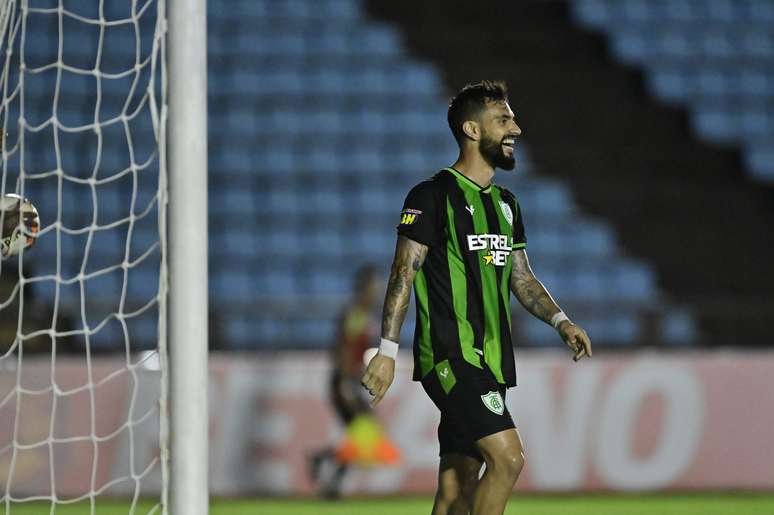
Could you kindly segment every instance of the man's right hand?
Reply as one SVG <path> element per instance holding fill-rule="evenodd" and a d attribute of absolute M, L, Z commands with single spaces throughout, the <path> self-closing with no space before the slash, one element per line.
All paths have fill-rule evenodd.
<path fill-rule="evenodd" d="M 370 361 L 363 376 L 361 383 L 373 397 L 372 404 L 374 406 L 378 404 L 384 396 L 391 384 L 394 378 L 395 362 L 393 358 L 379 354 L 376 354 Z"/>

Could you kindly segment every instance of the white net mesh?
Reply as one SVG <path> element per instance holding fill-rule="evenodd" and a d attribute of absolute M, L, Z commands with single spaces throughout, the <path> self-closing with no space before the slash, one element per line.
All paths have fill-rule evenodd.
<path fill-rule="evenodd" d="M 160 111 L 166 100 L 163 91 L 164 1 L 0 0 L 0 41 L 2 53 L 0 122 L 5 136 L 2 142 L 2 194 L 14 192 L 30 199 L 40 211 L 41 229 L 36 246 L 0 263 L 0 488 L 6 514 L 21 503 L 38 503 L 42 508 L 34 513 L 53 513 L 60 504 L 82 505 L 81 513 L 95 513 L 103 496 L 126 495 L 129 512 L 162 512 L 161 501 L 141 504 L 139 498 L 160 495 L 163 474 L 159 448 L 159 409 L 160 391 L 159 352 L 164 363 L 163 317 L 165 296 L 163 210 L 166 180 L 160 158 L 164 137 Z"/>

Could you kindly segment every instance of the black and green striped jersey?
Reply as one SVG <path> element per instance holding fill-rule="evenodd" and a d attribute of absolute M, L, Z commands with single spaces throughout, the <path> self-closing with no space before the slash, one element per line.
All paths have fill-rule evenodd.
<path fill-rule="evenodd" d="M 434 369 L 445 378 L 447 374 L 447 364 L 469 365 L 482 369 L 488 367 L 499 383 L 514 387 L 516 378 L 511 332 L 511 324 L 509 280 L 512 266 L 511 251 L 527 246 L 521 213 L 514 195 L 504 188 L 493 184 L 483 188 L 453 168 L 447 168 L 414 187 L 406 198 L 398 227 L 398 234 L 429 247 L 428 254 L 414 281 L 417 313 L 414 346 L 414 380 L 420 380 Z"/>

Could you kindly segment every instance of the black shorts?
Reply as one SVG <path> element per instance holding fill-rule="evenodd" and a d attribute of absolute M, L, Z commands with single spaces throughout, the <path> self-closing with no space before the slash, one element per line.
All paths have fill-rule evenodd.
<path fill-rule="evenodd" d="M 438 371 L 434 369 L 422 380 L 422 385 L 433 402 L 441 412 L 441 419 L 438 429 L 438 437 L 440 445 L 440 456 L 452 453 L 466 455 L 482 461 L 484 460 L 475 443 L 482 438 L 515 427 L 513 420 L 505 404 L 506 386 L 498 383 L 487 367 L 482 370 L 467 364 L 450 365 L 457 381 L 447 394 L 444 390 L 438 376 Z"/>

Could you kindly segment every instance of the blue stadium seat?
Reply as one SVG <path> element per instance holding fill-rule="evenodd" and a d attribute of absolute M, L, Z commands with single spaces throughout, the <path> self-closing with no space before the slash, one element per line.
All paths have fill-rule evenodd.
<path fill-rule="evenodd" d="M 752 175 L 761 180 L 770 182 L 774 182 L 774 137 L 766 140 L 756 143 L 748 147 L 745 153 L 745 158 L 746 164 Z"/>
<path fill-rule="evenodd" d="M 132 270 L 129 275 L 127 294 L 130 300 L 134 300 L 138 302 L 138 306 L 150 301 L 158 293 L 159 285 L 158 268 L 151 268 L 147 269 L 141 268 Z"/>
<path fill-rule="evenodd" d="M 227 346 L 231 348 L 243 348 L 248 345 L 253 343 L 256 336 L 253 331 L 248 318 L 242 317 L 227 317 L 223 326 L 223 339 Z"/>
<path fill-rule="evenodd" d="M 292 339 L 301 342 L 307 342 L 306 346 L 314 348 L 325 348 L 330 346 L 334 336 L 334 322 L 330 319 L 320 320 L 322 319 L 309 319 L 295 322 L 290 326 L 290 334 Z"/>
<path fill-rule="evenodd" d="M 276 295 L 291 295 L 297 293 L 299 284 L 301 281 L 296 279 L 295 275 L 292 271 L 280 269 L 280 270 L 272 269 L 268 270 L 264 281 L 266 286 L 264 291 L 269 294 Z M 256 295 L 254 291 L 252 295 Z"/>
<path fill-rule="evenodd" d="M 678 308 L 671 310 L 665 315 L 661 328 L 661 336 L 666 343 L 673 345 L 682 345 L 686 342 L 695 341 L 698 335 L 698 331 L 694 314 Z"/>
<path fill-rule="evenodd" d="M 310 192 L 306 198 L 305 209 L 312 217 L 319 217 L 324 219 L 333 220 L 342 214 L 341 206 L 350 199 L 346 194 L 337 189 L 320 189 Z"/>
<path fill-rule="evenodd" d="M 350 278 L 337 269 L 332 271 L 320 271 L 314 274 L 310 277 L 311 283 L 311 290 L 313 294 L 324 296 L 344 296 L 348 294 L 350 290 Z"/>
<path fill-rule="evenodd" d="M 618 298 L 634 302 L 651 302 L 656 300 L 656 294 L 655 289 L 656 279 L 652 271 L 644 266 L 633 263 L 624 262 L 620 264 L 618 269 L 612 275 L 609 271 L 605 271 L 605 275 L 610 281 L 610 288 L 617 293 Z"/>
<path fill-rule="evenodd" d="M 250 303 L 254 301 L 256 293 L 249 275 L 244 270 L 224 270 L 217 279 L 214 285 L 215 291 L 221 299 L 235 303 Z"/>
<path fill-rule="evenodd" d="M 285 229 L 277 229 L 268 234 L 270 235 L 267 241 L 267 249 L 280 256 L 286 256 L 290 257 L 296 254 L 300 249 L 304 249 L 304 235 L 300 231 L 293 229 L 289 230 Z"/>
<path fill-rule="evenodd" d="M 272 212 L 279 214 L 298 212 L 302 207 L 303 201 L 295 192 L 278 190 L 271 193 L 268 204 Z"/>
<path fill-rule="evenodd" d="M 311 233 L 306 241 L 307 245 L 319 250 L 336 263 L 345 258 L 344 243 L 345 236 L 338 230 L 331 228 L 324 228 Z M 343 277 L 345 276 L 339 268 L 336 273 Z"/>

